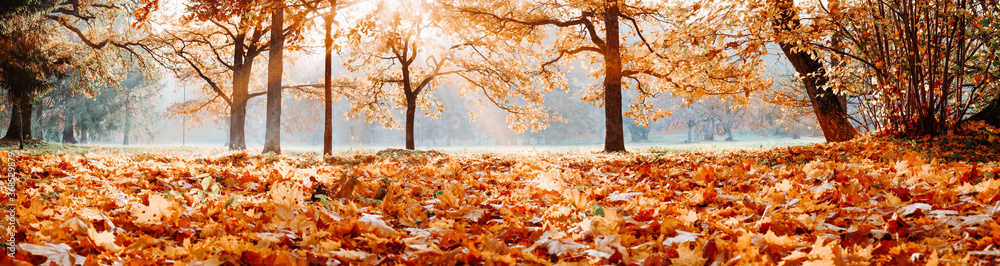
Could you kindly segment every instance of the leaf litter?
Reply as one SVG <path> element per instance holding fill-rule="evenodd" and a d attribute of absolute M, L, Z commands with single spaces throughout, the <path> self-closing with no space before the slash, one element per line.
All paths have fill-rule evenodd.
<path fill-rule="evenodd" d="M 910 141 L 872 135 L 854 141 L 756 151 L 724 151 L 672 154 L 501 155 L 396 153 L 339 157 L 251 155 L 243 153 L 203 158 L 153 157 L 116 154 L 1 156 L 4 164 L 13 158 L 22 177 L 18 193 L 18 251 L 14 261 L 34 264 L 71 265 L 177 265 L 502 264 L 744 265 L 749 264 L 869 265 L 874 264 L 994 264 L 1000 256 L 1000 225 L 997 221 L 1000 186 L 996 141 L 965 149 L 935 144 L 939 139 Z M 962 136 L 947 135 L 955 141 L 965 141 Z"/>

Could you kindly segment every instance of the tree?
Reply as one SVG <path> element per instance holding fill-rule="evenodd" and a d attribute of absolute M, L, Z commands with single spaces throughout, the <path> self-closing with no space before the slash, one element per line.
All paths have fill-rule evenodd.
<path fill-rule="evenodd" d="M 23 139 L 31 137 L 31 115 L 35 98 L 53 86 L 58 76 L 68 73 L 71 69 L 88 76 L 91 83 L 105 83 L 117 81 L 120 77 L 112 74 L 126 58 L 134 59 L 141 55 L 141 44 L 132 42 L 137 32 L 122 28 L 124 17 L 131 17 L 131 5 L 116 1 L 73 1 L 39 0 L 32 1 L 14 0 L 0 4 L 0 37 L 3 41 L 6 56 L 11 56 L 3 60 L 6 64 L 0 72 L 4 72 L 0 87 L 8 87 L 8 98 L 15 106 L 7 137 Z M 82 50 L 80 46 L 90 48 Z M 116 49 L 104 49 L 112 46 Z M 40 108 L 36 113 L 41 114 Z"/>
<path fill-rule="evenodd" d="M 361 72 L 367 77 L 363 78 L 366 85 L 346 95 L 353 105 L 347 117 L 359 117 L 363 115 L 367 121 L 381 121 L 386 127 L 398 127 L 390 110 L 402 107 L 405 111 L 406 149 L 414 149 L 414 120 L 418 108 L 425 110 L 425 115 L 437 117 L 444 109 L 440 101 L 436 99 L 433 90 L 444 82 L 458 82 L 450 79 L 449 75 L 459 81 L 460 97 L 469 94 L 475 94 L 508 112 L 508 121 L 513 129 L 522 131 L 528 127 L 538 130 L 548 117 L 541 104 L 543 98 L 539 92 L 522 89 L 530 85 L 530 78 L 522 73 L 521 65 L 506 57 L 512 53 L 500 53 L 482 52 L 475 47 L 484 47 L 496 52 L 503 43 L 477 32 L 465 31 L 464 21 L 432 2 L 397 2 L 381 1 L 373 12 L 355 24 L 356 28 L 351 29 L 347 37 L 349 48 L 347 67 L 353 72 Z"/>
<path fill-rule="evenodd" d="M 779 37 L 777 41 L 784 53 L 801 77 L 813 108 L 827 141 L 838 142 L 852 139 L 858 134 L 848 119 L 847 111 L 842 106 L 834 89 L 827 86 L 829 79 L 823 64 L 816 59 L 807 51 L 796 42 L 794 37 Z M 790 0 L 771 0 L 767 2 L 776 10 L 772 18 L 772 26 L 777 36 L 785 36 L 796 33 L 804 28 L 799 21 L 797 12 L 794 6 L 794 2 Z"/>
<path fill-rule="evenodd" d="M 979 106 L 994 104 L 1000 88 L 997 84 L 1000 59 L 997 54 L 1000 24 L 994 21 L 1000 14 L 996 1 L 981 1 L 975 0 L 948 2 L 930 1 L 871 0 L 852 5 L 845 5 L 840 12 L 830 11 L 829 18 L 836 32 L 842 32 L 844 45 L 850 49 L 842 51 L 818 45 L 852 64 L 845 66 L 864 69 L 868 79 L 874 81 L 874 93 L 881 98 L 880 107 L 888 111 L 882 119 L 889 122 L 887 129 L 900 133 L 922 135 L 938 135 L 954 128 Z"/>
<path fill-rule="evenodd" d="M 367 80 L 370 85 L 347 97 L 352 101 L 351 114 L 355 116 L 365 113 L 371 119 L 381 121 L 387 126 L 394 126 L 394 118 L 384 109 L 388 102 L 405 107 L 405 149 L 415 149 L 414 132 L 415 113 L 419 103 L 420 108 L 426 110 L 425 115 L 429 115 L 431 109 L 436 110 L 435 117 L 443 110 L 443 106 L 433 95 L 433 90 L 440 82 L 437 78 L 458 72 L 449 63 L 454 52 L 448 51 L 438 54 L 426 54 L 433 51 L 434 42 L 425 36 L 431 31 L 440 29 L 426 17 L 430 6 L 409 1 L 395 2 L 380 1 L 377 8 L 364 20 L 357 23 L 359 27 L 347 37 L 352 47 L 348 67 L 353 70 L 360 70 L 369 74 Z M 404 14 L 403 10 L 419 10 L 410 14 Z M 425 62 L 417 62 L 421 58 L 426 58 Z"/>
<path fill-rule="evenodd" d="M 262 153 L 272 152 L 280 154 L 281 115 L 282 85 L 281 79 L 283 74 L 283 54 L 285 37 L 282 31 L 284 23 L 284 5 L 283 0 L 275 0 L 272 13 L 269 46 L 269 55 L 267 83 L 266 124 L 265 141 Z"/>
<path fill-rule="evenodd" d="M 541 61 L 539 73 L 560 72 L 555 64 L 588 55 L 589 62 L 601 64 L 591 75 L 602 77 L 601 89 L 589 88 L 584 99 L 603 107 L 605 111 L 605 152 L 624 152 L 622 89 L 635 89 L 638 93 L 635 101 L 624 115 L 634 118 L 641 125 L 668 114 L 666 110 L 653 110 L 647 99 L 663 92 L 670 92 L 695 99 L 707 95 L 727 95 L 735 98 L 761 88 L 768 83 L 760 78 L 756 58 L 728 52 L 740 44 L 723 41 L 726 33 L 715 29 L 719 24 L 705 23 L 697 24 L 690 21 L 706 21 L 717 22 L 725 19 L 726 14 L 702 13 L 698 3 L 669 5 L 663 2 L 614 0 L 564 3 L 525 1 L 462 1 L 451 4 L 489 30 L 516 40 L 535 38 L 526 40 L 536 45 L 544 42 L 540 36 L 555 32 L 555 40 L 545 42 L 553 44 L 540 56 L 548 58 Z M 658 36 L 653 41 L 645 36 Z"/>
<path fill-rule="evenodd" d="M 147 42 L 159 63 L 172 71 L 182 79 L 197 78 L 206 83 L 202 88 L 209 98 L 194 100 L 183 108 L 179 106 L 172 109 L 185 112 L 197 112 L 206 109 L 228 109 L 229 121 L 229 148 L 235 150 L 245 149 L 245 130 L 247 103 L 252 98 L 265 95 L 267 91 L 249 92 L 255 83 L 253 66 L 263 53 L 271 48 L 268 34 L 272 26 L 265 15 L 270 14 L 272 1 L 235 0 L 231 1 L 197 0 L 192 2 L 183 17 L 177 17 L 153 12 L 159 4 L 154 0 L 145 5 L 146 14 L 155 14 L 144 17 L 144 21 L 149 24 L 172 25 L 163 29 L 158 34 L 149 38 Z M 289 17 L 290 25 L 281 29 L 285 40 L 295 40 L 301 25 L 307 21 L 301 17 Z M 228 49 L 232 54 L 223 56 Z"/>
<path fill-rule="evenodd" d="M 324 54 L 325 58 L 324 65 L 323 100 L 324 106 L 324 118 L 323 151 L 324 155 L 332 155 L 332 143 L 333 137 L 332 126 L 333 100 L 334 102 L 332 67 L 332 54 L 334 49 L 333 30 L 333 24 L 336 23 L 336 15 L 339 10 L 352 5 L 358 1 L 328 0 L 312 1 L 304 0 L 300 0 L 301 5 L 314 13 L 319 14 L 323 21 L 324 41 Z"/>
<path fill-rule="evenodd" d="M 129 145 L 135 142 L 134 139 L 151 139 L 155 131 L 155 122 L 160 115 L 156 111 L 159 95 L 163 87 L 160 81 L 160 76 L 156 75 L 150 75 L 140 71 L 135 70 L 127 74 L 126 78 L 121 82 L 118 90 L 113 90 L 123 102 L 121 109 L 115 112 L 120 117 L 124 124 L 122 130 L 122 145 Z"/>
<path fill-rule="evenodd" d="M 877 0 L 852 2 L 834 1 L 826 3 L 820 1 L 795 3 L 785 0 L 771 0 L 765 5 L 746 5 L 746 9 L 758 14 L 748 28 L 768 27 L 774 31 L 767 39 L 778 43 L 803 80 L 819 123 L 829 141 L 847 140 L 857 134 L 849 120 L 864 126 L 875 125 L 874 129 L 916 135 L 937 135 L 953 128 L 972 112 L 987 112 L 982 115 L 971 115 L 970 120 L 987 117 L 996 98 L 997 60 L 997 24 L 993 20 L 1000 12 L 994 1 L 960 1 L 956 2 Z M 860 118 L 850 117 L 844 105 L 861 107 Z M 808 22 L 800 22 L 799 14 L 808 14 Z M 845 98 L 855 103 L 840 101 Z"/>
<path fill-rule="evenodd" d="M 65 56 L 54 53 L 52 48 L 55 44 L 41 28 L 29 28 L 0 33 L 0 88 L 6 89 L 6 99 L 11 105 L 11 120 L 3 139 L 11 140 L 20 140 L 31 139 L 31 117 L 35 99 L 39 95 L 51 89 L 55 80 L 66 71 Z"/>
<path fill-rule="evenodd" d="M 38 99 L 38 109 L 46 112 L 35 112 L 39 122 L 34 126 L 42 135 L 41 139 L 47 141 L 61 141 L 65 143 L 83 142 L 86 135 L 87 141 L 120 141 L 125 145 L 132 144 L 136 138 L 143 139 L 151 139 L 155 129 L 155 122 L 159 116 L 156 110 L 158 95 L 162 87 L 158 82 L 158 76 L 147 76 L 136 68 L 132 72 L 124 73 L 125 77 L 122 81 L 113 84 L 89 83 L 85 75 L 79 71 L 71 72 L 59 81 L 53 90 Z"/>
<path fill-rule="evenodd" d="M 648 126 L 641 126 L 637 124 L 633 118 L 626 117 L 624 123 L 628 128 L 629 133 L 631 137 L 631 142 L 636 143 L 644 143 L 649 142 L 648 136 L 650 129 Z"/>

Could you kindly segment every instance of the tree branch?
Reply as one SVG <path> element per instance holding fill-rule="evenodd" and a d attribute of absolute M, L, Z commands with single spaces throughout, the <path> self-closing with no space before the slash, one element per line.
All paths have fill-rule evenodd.
<path fill-rule="evenodd" d="M 556 62 L 566 55 L 573 55 L 578 53 L 587 51 L 600 53 L 604 52 L 600 48 L 594 47 L 581 47 L 571 50 L 565 51 L 567 50 L 560 51 L 560 54 L 555 58 L 541 65 L 542 70 L 547 66 L 552 64 Z"/>
<path fill-rule="evenodd" d="M 194 62 L 187 57 L 182 55 L 184 51 L 179 51 L 178 55 L 190 65 L 202 79 L 206 81 L 215 92 L 224 99 L 227 104 L 231 106 L 233 101 L 224 93 L 216 82 L 210 78 L 205 74 L 203 72 Z"/>
<path fill-rule="evenodd" d="M 264 95 L 268 92 L 265 91 L 261 91 L 263 92 L 250 93 L 247 98 L 248 100 L 252 98 Z"/>

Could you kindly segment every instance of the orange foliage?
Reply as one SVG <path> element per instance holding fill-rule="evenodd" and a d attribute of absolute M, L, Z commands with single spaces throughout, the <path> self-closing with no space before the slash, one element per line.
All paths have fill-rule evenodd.
<path fill-rule="evenodd" d="M 997 129 L 979 124 L 937 139 L 901 140 L 875 135 L 848 142 L 755 151 L 726 151 L 677 154 L 494 155 L 393 152 L 325 158 L 248 155 L 244 153 L 204 158 L 183 158 L 154 155 L 91 154 L 81 155 L 0 155 L 3 163 L 14 160 L 20 179 L 16 211 L 24 234 L 15 235 L 19 250 L 16 262 L 163 264 L 364 264 L 393 263 L 422 265 L 448 263 L 551 264 L 559 263 L 609 264 L 765 264 L 786 263 L 863 265 L 878 264 L 989 263 L 997 254 L 1000 232 L 995 213 L 1000 189 Z"/>

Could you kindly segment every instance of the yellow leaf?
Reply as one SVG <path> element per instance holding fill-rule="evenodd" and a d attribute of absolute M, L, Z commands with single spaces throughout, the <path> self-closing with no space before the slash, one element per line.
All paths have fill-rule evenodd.
<path fill-rule="evenodd" d="M 149 196 L 149 206 L 138 205 L 132 209 L 132 215 L 136 217 L 135 223 L 141 225 L 149 225 L 161 222 L 163 217 L 171 213 L 173 204 L 161 196 L 154 193 Z"/>
<path fill-rule="evenodd" d="M 793 246 L 796 242 L 794 238 L 787 236 L 777 236 L 774 232 L 769 230 L 763 237 L 763 240 L 769 244 L 783 248 L 788 248 Z"/>
<path fill-rule="evenodd" d="M 303 192 L 299 190 L 297 186 L 290 182 L 280 182 L 273 186 L 270 192 L 271 201 L 275 204 L 275 211 L 280 218 L 288 220 L 294 218 L 294 212 L 293 207 L 301 201 L 303 197 Z"/>
<path fill-rule="evenodd" d="M 209 187 L 215 182 L 214 178 L 207 174 L 203 174 L 198 176 L 201 177 L 203 176 L 202 180 L 200 182 L 202 189 L 208 191 Z"/>
<path fill-rule="evenodd" d="M 104 218 L 103 217 L 101 211 L 91 208 L 84 208 L 86 209 L 82 209 L 75 212 L 78 216 L 78 217 L 83 218 L 88 221 L 100 220 Z"/>
<path fill-rule="evenodd" d="M 707 259 L 703 258 L 702 249 L 700 248 L 692 248 L 687 245 L 680 245 L 676 250 L 679 256 L 678 258 L 671 259 L 671 263 L 678 265 L 704 265 L 707 261 Z"/>
<path fill-rule="evenodd" d="M 936 249 L 932 251 L 932 253 L 928 259 L 926 266 L 936 266 L 940 264 L 939 257 L 937 250 Z"/>
<path fill-rule="evenodd" d="M 685 213 L 678 216 L 679 220 L 683 221 L 686 225 L 692 225 L 699 219 L 696 212 L 693 210 L 682 209 L 680 212 Z M 702 193 L 698 193 L 699 195 Z"/>
<path fill-rule="evenodd" d="M 18 245 L 19 250 L 22 250 L 37 256 L 44 256 L 47 260 L 41 264 L 42 266 L 49 265 L 82 265 L 86 262 L 86 257 L 72 253 L 72 248 L 67 245 L 68 244 L 63 243 L 56 245 L 47 242 L 45 245 L 37 245 L 24 243 Z"/>
<path fill-rule="evenodd" d="M 775 184 L 775 189 L 780 192 L 788 192 L 792 187 L 792 185 L 789 180 L 785 179 Z"/>
<path fill-rule="evenodd" d="M 89 237 L 99 246 L 103 247 L 107 250 L 111 252 L 118 252 L 122 248 L 114 243 L 115 237 L 112 231 L 107 231 L 98 233 L 94 227 L 89 227 L 88 232 Z"/>
<path fill-rule="evenodd" d="M 835 265 L 836 263 L 835 259 L 837 253 L 842 253 L 840 252 L 835 252 L 835 248 L 839 251 L 839 247 L 836 245 L 836 241 L 831 241 L 828 243 L 824 244 L 824 238 L 817 238 L 809 254 L 810 261 L 803 263 L 803 265 Z"/>
<path fill-rule="evenodd" d="M 534 181 L 539 189 L 547 190 L 552 191 L 560 191 L 565 185 L 561 179 L 561 173 L 558 169 L 554 169 L 540 174 L 538 174 L 536 180 Z"/>

